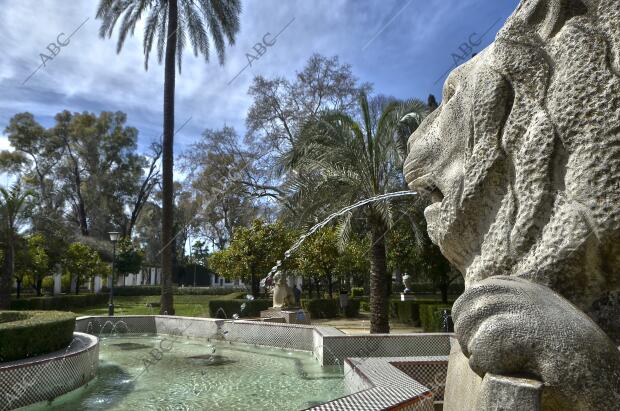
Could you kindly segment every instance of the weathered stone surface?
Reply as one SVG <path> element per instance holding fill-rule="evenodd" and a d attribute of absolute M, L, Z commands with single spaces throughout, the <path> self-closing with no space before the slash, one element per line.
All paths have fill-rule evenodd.
<path fill-rule="evenodd" d="M 504 377 L 491 374 L 486 374 L 482 383 L 482 394 L 475 409 L 479 411 L 541 411 L 542 383 L 522 378 Z"/>
<path fill-rule="evenodd" d="M 454 307 L 456 335 L 471 369 L 482 377 L 489 373 L 501 375 L 526 374 L 543 382 L 543 409 L 588 410 L 617 409 L 620 402 L 620 355 L 614 344 L 618 345 L 618 305 L 612 297 L 620 288 L 620 0 L 522 0 L 491 46 L 451 74 L 445 84 L 442 104 L 410 138 L 405 174 L 411 188 L 432 190 L 435 203 L 424 210 L 430 236 L 465 277 L 466 291 Z M 449 373 L 447 390 L 460 380 Z M 467 409 L 448 403 L 449 409 Z"/>

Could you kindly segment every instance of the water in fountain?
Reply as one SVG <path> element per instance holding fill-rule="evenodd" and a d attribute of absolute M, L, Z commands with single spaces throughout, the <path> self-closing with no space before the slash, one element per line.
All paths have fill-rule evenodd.
<path fill-rule="evenodd" d="M 273 276 L 281 266 L 284 260 L 291 256 L 301 245 L 306 239 L 317 231 L 324 227 L 333 220 L 357 208 L 377 201 L 391 199 L 397 197 L 412 195 L 417 195 L 417 192 L 409 191 L 399 191 L 380 195 L 359 201 L 336 212 L 327 217 L 326 219 L 312 227 L 308 232 L 303 235 L 294 243 L 292 247 L 285 252 L 283 260 L 278 260 L 275 266 L 272 268 L 267 277 L 273 277 Z"/>
<path fill-rule="evenodd" d="M 105 332 L 104 331 L 109 324 L 111 326 L 110 331 L 108 334 L 108 336 L 118 335 L 120 331 L 124 329 L 124 333 L 128 333 L 129 332 L 129 328 L 127 324 L 123 321 L 122 320 L 115 322 L 109 320 L 104 323 L 99 332 L 98 338 L 102 336 L 100 335 Z"/>

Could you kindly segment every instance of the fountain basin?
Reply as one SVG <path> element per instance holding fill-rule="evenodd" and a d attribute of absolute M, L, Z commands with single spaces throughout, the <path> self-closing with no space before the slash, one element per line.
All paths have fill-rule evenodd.
<path fill-rule="evenodd" d="M 97 337 L 84 333 L 74 332 L 73 339 L 67 348 L 47 354 L 9 362 L 0 363 L 0 411 L 22 407 L 43 401 L 49 401 L 85 385 L 95 377 L 99 363 L 99 341 Z"/>
<path fill-rule="evenodd" d="M 342 370 L 338 367 L 323 367 L 315 360 L 310 352 L 265 347 L 177 335 L 124 335 L 108 336 L 100 338 L 100 364 L 97 378 L 89 385 L 55 400 L 51 405 L 41 404 L 28 410 L 32 411 L 85 410 L 256 410 L 299 410 L 345 395 L 345 389 Z"/>

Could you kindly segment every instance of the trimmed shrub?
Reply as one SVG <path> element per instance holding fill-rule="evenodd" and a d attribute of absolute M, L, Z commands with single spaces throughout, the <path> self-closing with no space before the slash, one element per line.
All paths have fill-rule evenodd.
<path fill-rule="evenodd" d="M 391 312 L 393 318 L 397 318 L 400 322 L 417 326 L 421 325 L 420 324 L 420 307 L 419 302 L 415 301 L 391 301 L 390 304 L 392 309 Z"/>
<path fill-rule="evenodd" d="M 259 317 L 261 311 L 266 310 L 272 306 L 273 301 L 269 299 L 256 299 L 254 300 L 241 300 L 242 302 L 240 316 L 243 317 Z M 245 304 L 245 306 L 242 305 Z"/>
<path fill-rule="evenodd" d="M 331 318 L 335 318 L 339 316 L 340 309 L 340 305 L 339 300 L 335 299 L 311 299 L 313 300 L 302 299 L 301 302 L 302 308 L 309 312 L 312 318 L 317 319 L 323 318 L 324 319 Z"/>
<path fill-rule="evenodd" d="M 265 299 L 248 300 L 238 299 L 232 300 L 213 300 L 208 302 L 209 312 L 209 316 L 212 318 L 224 318 L 231 319 L 234 314 L 238 314 L 240 318 L 243 317 L 257 317 L 260 315 L 260 311 L 265 310 L 272 306 L 272 301 Z"/>
<path fill-rule="evenodd" d="M 370 305 L 368 301 L 362 300 L 360 302 L 360 309 L 361 311 L 370 312 Z"/>
<path fill-rule="evenodd" d="M 19 299 L 12 299 L 9 307 L 13 310 L 69 310 L 75 308 L 80 308 L 104 304 L 108 301 L 108 295 L 102 294 L 83 294 L 81 295 L 66 295 L 43 297 L 35 297 Z"/>
<path fill-rule="evenodd" d="M 209 317 L 214 318 L 230 319 L 235 314 L 240 314 L 241 310 L 241 304 L 245 301 L 241 300 L 212 300 L 208 302 L 209 312 Z"/>
<path fill-rule="evenodd" d="M 187 287 L 173 287 L 173 291 L 174 295 L 227 295 L 236 292 L 244 296 L 248 293 L 245 289 L 237 288 L 219 288 Z M 158 286 L 126 286 L 114 287 L 114 296 L 153 296 L 161 294 L 161 286 L 157 285 Z M 103 293 L 109 293 L 109 289 L 107 287 L 103 287 L 101 291 Z"/>
<path fill-rule="evenodd" d="M 440 304 L 419 304 L 419 312 L 421 325 L 425 332 L 442 332 L 442 311 L 446 309 L 451 311 L 452 307 L 453 306 L 449 305 L 438 303 Z"/>
<path fill-rule="evenodd" d="M 174 295 L 226 295 L 234 293 L 238 293 L 240 297 L 244 297 L 249 293 L 246 289 L 237 287 L 233 288 L 217 288 L 195 287 L 174 287 Z M 158 287 L 160 291 L 161 294 L 161 289 L 162 288 Z"/>
<path fill-rule="evenodd" d="M 60 350 L 69 346 L 73 338 L 76 314 L 70 312 L 48 311 L 34 311 L 14 312 L 0 311 L 0 362 L 12 361 L 45 354 Z"/>
<path fill-rule="evenodd" d="M 352 288 L 351 291 L 351 297 L 353 298 L 360 297 L 365 295 L 365 292 L 363 287 L 358 287 L 356 288 Z"/>
<path fill-rule="evenodd" d="M 349 299 L 348 304 L 344 311 L 344 313 L 345 317 L 350 318 L 354 318 L 359 316 L 359 313 L 361 302 L 359 299 Z"/>

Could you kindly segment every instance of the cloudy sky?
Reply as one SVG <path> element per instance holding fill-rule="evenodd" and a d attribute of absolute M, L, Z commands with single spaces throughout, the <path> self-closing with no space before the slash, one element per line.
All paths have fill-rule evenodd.
<path fill-rule="evenodd" d="M 215 57 L 209 64 L 187 52 L 184 57 L 182 74 L 177 78 L 176 101 L 176 127 L 191 119 L 175 138 L 177 153 L 198 137 L 204 128 L 220 128 L 225 124 L 234 126 L 241 134 L 245 132 L 244 119 L 251 102 L 246 92 L 254 75 L 292 77 L 314 52 L 329 56 L 338 55 L 342 61 L 352 65 L 353 71 L 360 80 L 373 83 L 375 92 L 402 98 L 418 97 L 425 100 L 429 93 L 441 96 L 442 75 L 453 66 L 461 44 L 470 40 L 480 44 L 477 51 L 489 44 L 519 0 L 242 0 L 241 30 L 235 46 L 228 48 L 225 66 L 220 66 Z M 121 54 L 116 54 L 116 32 L 112 39 L 98 38 L 99 21 L 94 18 L 98 0 L 0 0 L 1 9 L 0 20 L 1 57 L 0 72 L 0 149 L 8 148 L 8 142 L 1 134 L 11 117 L 18 112 L 29 111 L 43 124 L 50 126 L 56 113 L 63 110 L 96 112 L 120 110 L 128 114 L 128 124 L 138 128 L 141 149 L 161 135 L 163 87 L 163 68 L 152 60 L 148 71 L 144 71 L 141 29 L 128 39 Z M 247 63 L 246 53 L 268 33 L 274 35 L 285 27 L 284 31 L 263 56 L 235 78 Z M 80 27 L 55 57 L 43 66 L 40 54 L 50 54 L 45 48 L 60 36 L 60 41 Z"/>

